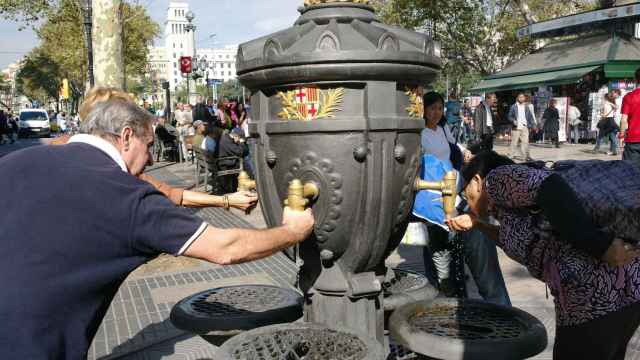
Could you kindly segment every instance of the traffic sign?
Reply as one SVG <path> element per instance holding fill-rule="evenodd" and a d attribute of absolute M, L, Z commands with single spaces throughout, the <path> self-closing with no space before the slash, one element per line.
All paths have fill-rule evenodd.
<path fill-rule="evenodd" d="M 189 56 L 181 56 L 180 59 L 180 69 L 182 73 L 191 73 L 192 71 L 192 58 Z"/>
<path fill-rule="evenodd" d="M 207 85 L 209 86 L 218 85 L 223 83 L 223 80 L 221 79 L 207 79 Z"/>

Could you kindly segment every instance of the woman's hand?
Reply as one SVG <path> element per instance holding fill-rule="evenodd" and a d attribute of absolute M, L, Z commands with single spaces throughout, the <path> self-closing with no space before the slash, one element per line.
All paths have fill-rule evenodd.
<path fill-rule="evenodd" d="M 468 150 L 464 150 L 463 155 L 463 161 L 466 165 L 467 164 L 474 158 L 474 155 Z"/>
<path fill-rule="evenodd" d="M 628 264 L 635 260 L 638 257 L 640 257 L 640 249 L 637 247 L 624 242 L 622 239 L 615 238 L 612 243 L 603 256 L 602 260 L 606 262 L 609 266 L 614 267 L 623 266 Z"/>
<path fill-rule="evenodd" d="M 245 211 L 248 209 L 254 207 L 258 199 L 258 195 L 254 192 L 244 191 L 239 191 L 239 192 L 228 194 L 229 204 L 232 207 Z"/>
<path fill-rule="evenodd" d="M 460 231 L 464 232 L 472 230 L 476 226 L 477 222 L 477 218 L 473 215 L 469 214 L 465 214 L 444 221 L 452 231 Z"/>

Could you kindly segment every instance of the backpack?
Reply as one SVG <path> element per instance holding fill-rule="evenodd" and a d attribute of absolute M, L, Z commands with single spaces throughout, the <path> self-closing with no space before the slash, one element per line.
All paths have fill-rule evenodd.
<path fill-rule="evenodd" d="M 555 162 L 549 169 L 563 178 L 575 192 L 582 206 L 593 219 L 596 226 L 631 244 L 636 244 L 640 242 L 640 168 L 630 162 L 619 161 L 588 160 L 584 161 L 568 160 Z M 541 162 L 523 164 L 536 168 L 545 168 L 546 164 Z"/>

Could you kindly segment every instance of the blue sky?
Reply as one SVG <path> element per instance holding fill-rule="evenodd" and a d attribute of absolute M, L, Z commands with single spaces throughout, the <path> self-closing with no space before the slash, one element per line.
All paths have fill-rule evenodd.
<path fill-rule="evenodd" d="M 224 45 L 241 43 L 278 30 L 291 26 L 299 14 L 296 9 L 303 4 L 303 0 L 185 0 L 196 15 L 194 22 L 197 26 L 196 37 L 199 47 L 219 47 Z M 20 24 L 0 19 L 0 69 L 4 69 L 9 64 L 18 60 L 38 44 L 38 38 L 30 28 L 19 31 Z M 161 25 L 163 31 L 169 0 L 138 0 L 137 2 L 146 7 L 152 18 Z M 209 35 L 216 33 L 216 38 L 208 39 Z M 155 42 L 162 44 L 161 38 Z"/>

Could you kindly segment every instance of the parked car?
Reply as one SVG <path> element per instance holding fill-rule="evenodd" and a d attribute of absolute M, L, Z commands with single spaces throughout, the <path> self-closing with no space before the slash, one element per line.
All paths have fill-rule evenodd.
<path fill-rule="evenodd" d="M 19 136 L 22 137 L 35 134 L 36 135 L 49 137 L 51 134 L 51 130 L 50 119 L 45 109 L 22 109 L 19 114 Z"/>

